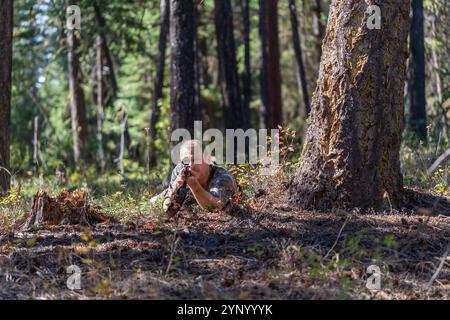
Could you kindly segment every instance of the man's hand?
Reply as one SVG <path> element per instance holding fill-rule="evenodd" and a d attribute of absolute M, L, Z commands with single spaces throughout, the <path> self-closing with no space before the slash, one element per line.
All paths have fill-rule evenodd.
<path fill-rule="evenodd" d="M 175 181 L 172 185 L 169 192 L 168 197 L 164 202 L 164 207 L 167 208 L 171 203 L 174 195 L 177 191 L 183 184 L 185 180 L 187 185 L 188 186 L 197 202 L 203 209 L 210 211 L 214 209 L 219 209 L 223 207 L 223 202 L 213 196 L 203 188 L 199 180 L 201 173 L 190 167 L 185 167 L 179 172 Z M 189 175 L 186 179 L 186 171 L 184 170 L 189 170 Z"/>
<path fill-rule="evenodd" d="M 201 172 L 196 171 L 192 168 L 188 167 L 189 172 L 189 176 L 186 181 L 188 186 L 194 194 L 200 187 L 201 189 L 201 185 L 199 181 L 200 173 Z"/>
<path fill-rule="evenodd" d="M 163 207 L 165 211 L 167 211 L 172 202 L 175 195 L 179 189 L 183 186 L 184 182 L 186 179 L 186 173 L 187 167 L 183 167 L 178 174 L 176 180 L 170 185 L 168 193 L 166 198 L 163 203 Z M 173 203 L 172 205 L 176 207 L 180 207 L 181 205 L 182 204 Z"/>
<path fill-rule="evenodd" d="M 172 198 L 173 194 L 181 187 L 186 179 L 186 177 L 185 170 L 189 168 L 183 167 L 178 174 L 176 180 L 170 186 L 169 191 L 168 198 Z"/>

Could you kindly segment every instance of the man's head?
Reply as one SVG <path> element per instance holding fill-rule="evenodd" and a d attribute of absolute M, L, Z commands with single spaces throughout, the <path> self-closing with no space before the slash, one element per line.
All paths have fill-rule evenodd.
<path fill-rule="evenodd" d="M 209 170 L 210 158 L 204 155 L 202 143 L 198 140 L 189 140 L 184 142 L 183 142 L 180 148 L 180 158 L 183 164 L 189 165 L 191 171 L 198 172 L 200 180 L 206 181 L 209 174 Z"/>

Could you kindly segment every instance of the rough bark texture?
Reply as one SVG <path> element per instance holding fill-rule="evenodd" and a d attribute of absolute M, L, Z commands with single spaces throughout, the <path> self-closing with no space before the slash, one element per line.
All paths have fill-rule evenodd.
<path fill-rule="evenodd" d="M 280 66 L 280 56 L 278 32 L 278 0 L 267 0 L 267 10 L 266 14 L 267 18 L 267 28 L 268 62 L 268 100 L 270 108 L 270 112 L 268 122 L 268 128 L 277 128 L 278 126 L 283 124 L 282 111 L 281 79 Z"/>
<path fill-rule="evenodd" d="M 13 21 L 13 9 L 12 0 L 2 0 L 0 3 L 0 197 L 6 194 L 10 187 L 10 181 L 11 177 L 9 171 L 9 162 L 10 154 L 9 150 L 10 146 L 10 128 L 11 106 L 11 81 L 12 59 L 12 43 Z"/>
<path fill-rule="evenodd" d="M 154 90 L 152 99 L 152 109 L 150 119 L 150 128 L 149 133 L 150 137 L 149 154 L 149 161 L 148 165 L 149 169 L 153 168 L 156 164 L 155 142 L 157 134 L 156 129 L 156 125 L 159 119 L 160 113 L 160 109 L 159 102 L 163 96 L 164 72 L 166 53 L 167 36 L 169 29 L 169 0 L 160 0 L 160 28 L 158 49 L 156 78 L 154 84 Z"/>
<path fill-rule="evenodd" d="M 222 95 L 222 103 L 224 108 L 225 126 L 228 129 L 241 128 L 246 130 L 248 126 L 246 115 L 243 111 L 237 68 L 235 44 L 233 33 L 233 23 L 231 5 L 230 0 L 215 0 L 215 25 L 217 42 L 220 80 Z"/>
<path fill-rule="evenodd" d="M 85 159 L 87 151 L 87 141 L 88 137 L 87 130 L 87 123 L 85 101 L 84 92 L 81 86 L 81 79 L 79 59 L 77 51 L 79 40 L 75 30 L 67 30 L 68 67 L 69 75 L 70 105 L 72 129 L 73 145 L 74 160 L 76 164 L 79 164 L 81 159 Z"/>
<path fill-rule="evenodd" d="M 303 98 L 303 107 L 301 112 L 304 117 L 308 117 L 310 110 L 310 104 L 309 97 L 306 80 L 305 70 L 303 62 L 303 56 L 300 41 L 300 35 L 298 31 L 298 20 L 297 15 L 296 0 L 289 0 L 290 17 L 292 30 L 293 39 L 293 43 L 297 65 L 297 71 L 296 73 L 300 96 Z"/>
<path fill-rule="evenodd" d="M 30 212 L 27 216 L 21 228 L 24 230 L 34 227 L 39 227 L 43 225 L 72 225 L 79 224 L 87 226 L 97 222 L 103 222 L 109 219 L 88 203 L 88 196 L 86 192 L 77 189 L 73 191 L 62 191 L 57 197 L 51 197 L 45 192 L 41 190 L 34 195 L 32 207 Z"/>
<path fill-rule="evenodd" d="M 421 140 L 426 142 L 427 131 L 426 124 L 426 110 L 425 87 L 425 54 L 424 25 L 423 0 L 412 0 L 412 10 L 413 14 L 410 35 L 410 76 L 408 84 L 410 119 L 410 125 L 411 129 Z"/>
<path fill-rule="evenodd" d="M 313 99 L 311 116 L 305 144 L 301 158 L 301 166 L 293 180 L 290 187 L 291 200 L 303 207 L 321 209 L 361 207 L 376 207 L 382 204 L 385 191 L 391 204 L 395 205 L 400 199 L 402 188 L 399 155 L 403 118 L 404 102 L 403 98 L 407 52 L 407 37 L 409 29 L 409 1 L 387 0 L 382 1 L 346 0 L 334 0 L 331 6 L 317 88 Z M 381 7 L 382 21 L 380 30 L 367 28 L 367 6 L 375 3 Z"/>

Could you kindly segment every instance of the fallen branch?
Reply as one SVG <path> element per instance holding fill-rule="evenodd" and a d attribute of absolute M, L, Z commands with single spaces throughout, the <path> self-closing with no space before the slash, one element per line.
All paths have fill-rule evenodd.
<path fill-rule="evenodd" d="M 334 243 L 327 253 L 326 254 L 321 260 L 322 261 L 324 261 L 328 256 L 334 249 L 337 244 L 340 237 L 347 223 L 352 216 L 351 214 L 349 215 L 348 215 L 343 224 L 340 230 Z"/>
<path fill-rule="evenodd" d="M 432 283 L 435 281 L 443 267 L 447 258 L 450 248 L 450 242 L 447 246 L 447 248 L 436 271 L 426 286 L 427 288 L 431 287 Z"/>
<path fill-rule="evenodd" d="M 177 245 L 180 240 L 180 239 L 177 234 L 177 229 L 175 229 L 173 237 L 174 237 L 174 239 L 172 243 L 170 256 L 169 259 L 169 260 L 165 274 L 166 277 L 170 271 L 171 266 L 173 261 L 173 258 L 176 248 Z"/>
<path fill-rule="evenodd" d="M 449 148 L 440 156 L 438 158 L 431 166 L 427 171 L 427 174 L 430 175 L 445 161 L 450 157 L 450 148 Z"/>

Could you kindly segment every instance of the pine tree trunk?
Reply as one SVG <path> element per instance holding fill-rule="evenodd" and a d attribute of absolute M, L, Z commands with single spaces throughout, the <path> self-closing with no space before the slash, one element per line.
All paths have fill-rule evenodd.
<path fill-rule="evenodd" d="M 160 109 L 159 102 L 163 96 L 164 71 L 166 52 L 167 38 L 169 26 L 169 0 L 160 0 L 160 28 L 158 49 L 157 62 L 157 69 L 153 95 L 152 108 L 150 119 L 150 128 L 149 133 L 150 137 L 149 154 L 149 162 L 148 164 L 149 170 L 155 167 L 157 159 L 155 149 L 155 142 L 157 134 L 156 129 L 156 125 L 159 119 L 160 113 Z"/>
<path fill-rule="evenodd" d="M 260 73 L 259 77 L 260 87 L 260 99 L 261 99 L 259 112 L 260 116 L 260 128 L 269 128 L 269 118 L 270 114 L 268 96 L 268 64 L 267 41 L 267 23 L 266 18 L 267 4 L 267 0 L 259 0 L 259 7 L 258 16 L 259 20 L 258 29 L 260 41 Z"/>
<path fill-rule="evenodd" d="M 10 145 L 10 129 L 11 107 L 11 78 L 12 64 L 13 20 L 13 5 L 12 0 L 2 0 L 0 3 L 0 197 L 7 194 L 10 187 L 11 176 L 9 171 Z"/>
<path fill-rule="evenodd" d="M 278 126 L 283 124 L 282 111 L 281 79 L 280 66 L 280 56 L 278 32 L 278 0 L 267 0 L 267 9 L 266 13 L 267 21 L 268 69 L 268 99 L 270 112 L 268 122 L 268 128 L 277 128 Z"/>
<path fill-rule="evenodd" d="M 243 110 L 240 91 L 235 48 L 235 42 L 233 34 L 233 25 L 231 5 L 230 0 L 215 0 L 215 23 L 217 43 L 218 53 L 220 82 L 221 86 L 223 106 L 224 107 L 225 125 L 226 129 L 234 129 L 238 128 L 247 129 L 246 116 Z"/>
<path fill-rule="evenodd" d="M 389 201 L 393 206 L 401 202 L 402 180 L 399 157 L 404 109 L 404 93 L 407 47 L 407 39 L 409 28 L 409 1 L 387 1 L 379 2 L 382 17 L 380 30 L 367 28 L 367 0 L 350 0 L 348 1 L 333 1 L 324 44 L 318 83 L 313 100 L 309 126 L 305 144 L 300 161 L 301 167 L 297 172 L 290 186 L 291 200 L 303 208 L 313 208 L 323 210 L 334 208 L 377 207 L 383 203 L 383 197 L 386 193 Z"/>
<path fill-rule="evenodd" d="M 84 94 L 80 81 L 80 67 L 77 49 L 79 44 L 79 40 L 75 30 L 67 30 L 68 63 L 69 77 L 70 103 L 72 130 L 74 160 L 77 165 L 82 159 L 86 160 L 87 144 L 87 125 L 85 101 Z"/>
<path fill-rule="evenodd" d="M 303 103 L 302 116 L 306 118 L 309 114 L 310 110 L 309 94 L 308 93 L 306 79 L 305 70 L 303 62 L 303 56 L 300 41 L 300 36 L 298 31 L 298 27 L 297 10 L 295 0 L 289 0 L 290 17 L 292 30 L 293 39 L 293 43 L 297 65 L 297 73 L 296 71 L 298 85 L 299 89 L 299 94 L 303 99 Z"/>
<path fill-rule="evenodd" d="M 103 144 L 103 131 L 104 109 L 104 96 L 105 92 L 104 88 L 103 65 L 104 56 L 103 51 L 103 40 L 101 36 L 97 36 L 96 61 L 96 68 L 97 90 L 97 132 L 98 154 L 98 159 L 100 163 L 101 172 L 104 173 L 106 165 Z"/>
<path fill-rule="evenodd" d="M 245 115 L 246 119 L 246 127 L 250 127 L 251 119 L 250 112 L 251 90 L 251 64 L 250 55 L 251 51 L 250 42 L 250 29 L 251 31 L 250 22 L 250 13 L 249 0 L 242 0 L 242 14 L 244 45 L 244 73 L 242 78 L 243 90 L 243 111 Z"/>
<path fill-rule="evenodd" d="M 99 6 L 99 0 L 93 1 L 94 10 L 97 22 L 100 29 L 100 35 L 102 39 L 102 48 L 104 57 L 106 61 L 106 65 L 109 70 L 109 79 L 112 90 L 110 97 L 104 101 L 104 105 L 108 104 L 109 98 L 115 97 L 118 90 L 117 79 L 115 70 L 116 70 L 114 63 L 113 58 L 109 49 L 106 35 L 108 30 L 107 27 L 106 22 L 102 14 L 102 12 Z"/>
<path fill-rule="evenodd" d="M 321 61 L 322 49 L 322 45 L 324 34 L 324 29 L 323 25 L 321 21 L 322 7 L 321 0 L 315 0 L 314 12 L 313 21 L 313 26 L 315 39 L 317 56 L 319 62 Z"/>
<path fill-rule="evenodd" d="M 199 46 L 200 48 L 198 37 L 198 15 L 199 11 L 197 6 L 194 6 L 194 59 L 195 57 L 194 64 L 195 79 L 194 90 L 194 120 L 202 120 L 202 112 L 200 104 L 201 95 L 200 80 L 200 59 Z"/>
<path fill-rule="evenodd" d="M 170 0 L 170 33 L 171 57 L 171 130 L 182 128 L 187 129 L 193 135 L 195 114 L 197 113 L 198 105 L 196 105 L 195 92 L 196 81 L 195 76 L 195 55 L 194 48 L 195 14 L 192 0 Z"/>
<path fill-rule="evenodd" d="M 410 34 L 410 78 L 408 84 L 410 118 L 410 125 L 411 129 L 422 141 L 426 142 L 427 133 L 426 122 L 426 111 L 425 88 L 425 52 L 424 25 L 423 0 L 412 0 L 412 11 L 413 13 Z"/>

